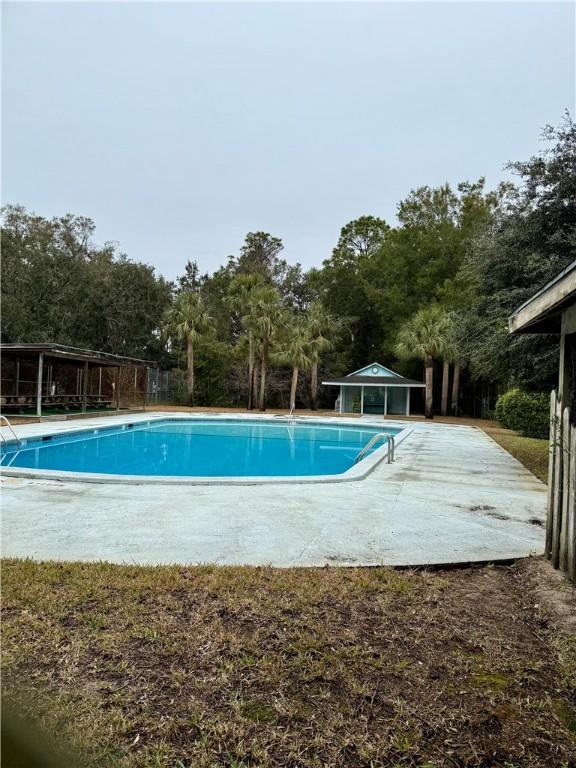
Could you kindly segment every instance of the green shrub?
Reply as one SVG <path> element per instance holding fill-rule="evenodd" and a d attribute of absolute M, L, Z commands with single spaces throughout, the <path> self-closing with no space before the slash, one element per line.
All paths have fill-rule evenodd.
<path fill-rule="evenodd" d="M 548 438 L 549 430 L 549 395 L 545 393 L 531 393 L 516 389 L 511 389 L 499 398 L 496 405 L 495 414 L 496 419 L 501 426 L 515 431 L 525 436 L 544 439 Z"/>

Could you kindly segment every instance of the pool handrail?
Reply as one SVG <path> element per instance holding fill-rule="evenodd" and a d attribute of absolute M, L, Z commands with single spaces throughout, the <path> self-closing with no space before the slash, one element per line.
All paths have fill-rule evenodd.
<path fill-rule="evenodd" d="M 18 436 L 14 430 L 8 419 L 4 414 L 0 414 L 0 419 L 4 421 L 10 430 L 14 438 L 18 444 L 22 445 L 22 440 Z M 6 438 L 0 431 L 0 436 L 4 442 L 8 442 Z"/>
<path fill-rule="evenodd" d="M 295 415 L 295 411 L 296 407 L 295 403 L 292 403 L 291 406 L 290 410 L 288 414 L 274 414 L 275 417 L 278 418 L 288 419 L 292 421 L 298 418 L 300 418 L 299 417 Z"/>
<path fill-rule="evenodd" d="M 387 453 L 387 463 L 392 463 L 395 459 L 395 443 L 394 436 L 389 433 L 381 432 L 374 435 L 366 445 L 360 450 L 355 459 L 354 463 L 357 464 L 367 453 L 374 444 L 380 439 L 386 439 L 388 448 Z"/>

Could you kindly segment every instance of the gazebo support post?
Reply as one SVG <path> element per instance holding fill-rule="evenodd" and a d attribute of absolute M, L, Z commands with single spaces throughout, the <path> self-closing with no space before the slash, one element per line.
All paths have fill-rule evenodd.
<path fill-rule="evenodd" d="M 362 415 L 364 415 L 364 388 L 362 385 L 361 390 L 361 394 L 360 413 Z"/>
<path fill-rule="evenodd" d="M 406 407 L 406 414 L 404 415 L 409 416 L 410 414 L 410 399 L 411 391 L 409 387 L 407 388 Z"/>
<path fill-rule="evenodd" d="M 43 363 L 44 357 L 43 353 L 39 353 L 38 364 L 37 389 L 37 416 L 41 418 L 42 410 L 42 390 L 43 368 Z"/>
<path fill-rule="evenodd" d="M 384 415 L 385 417 L 388 413 L 388 387 L 385 387 L 384 409 Z"/>

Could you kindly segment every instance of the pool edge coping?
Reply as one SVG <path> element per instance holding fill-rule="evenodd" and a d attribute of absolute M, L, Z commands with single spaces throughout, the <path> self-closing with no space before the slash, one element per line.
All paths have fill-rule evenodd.
<path fill-rule="evenodd" d="M 202 477 L 184 476 L 119 475 L 99 473 L 88 473 L 4 467 L 0 466 L 0 479 L 5 477 L 56 482 L 69 482 L 124 485 L 150 485 L 229 486 L 297 485 L 354 482 L 363 480 L 379 466 L 387 456 L 387 445 L 382 445 L 357 464 L 340 474 L 334 475 L 255 476 L 247 477 L 206 476 Z M 58 430 L 44 430 L 22 440 L 33 440 L 48 436 L 78 434 L 160 420 L 185 420 L 212 419 L 216 421 L 241 421 L 252 420 L 272 422 L 280 420 L 348 426 L 359 426 L 358 419 L 352 419 L 316 416 L 290 416 L 267 414 L 223 414 L 174 412 L 172 413 L 139 413 L 136 420 L 127 416 L 107 427 L 88 426 Z M 415 431 L 415 424 L 399 421 L 390 422 L 390 427 L 405 426 L 394 438 L 395 448 Z M 379 428 L 387 423 L 361 420 L 363 426 Z M 9 439 L 8 444 L 17 442 Z"/>

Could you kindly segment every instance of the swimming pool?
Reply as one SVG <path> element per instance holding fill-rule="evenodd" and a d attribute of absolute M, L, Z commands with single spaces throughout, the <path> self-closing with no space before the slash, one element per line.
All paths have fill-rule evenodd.
<path fill-rule="evenodd" d="M 101 428 L 49 435 L 24 440 L 22 444 L 6 443 L 0 450 L 0 467 L 5 474 L 73 474 L 85 477 L 176 478 L 281 478 L 312 477 L 325 478 L 344 475 L 355 466 L 359 451 L 378 433 L 384 430 L 389 434 L 396 435 L 402 431 L 401 427 L 290 421 L 282 419 L 268 420 L 192 418 L 165 418 Z M 382 459 L 385 453 L 380 440 L 366 455 L 380 450 Z"/>

